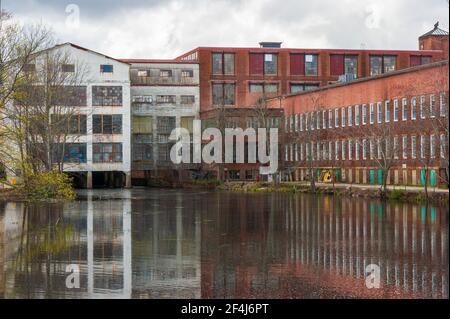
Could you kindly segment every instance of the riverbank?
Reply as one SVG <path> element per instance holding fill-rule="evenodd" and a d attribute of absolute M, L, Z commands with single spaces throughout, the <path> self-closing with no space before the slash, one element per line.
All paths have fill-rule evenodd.
<path fill-rule="evenodd" d="M 310 185 L 307 183 L 285 182 L 276 183 L 258 182 L 227 182 L 218 186 L 217 189 L 236 192 L 277 192 L 300 193 L 311 193 Z M 343 184 L 335 184 L 334 189 L 332 184 L 320 183 L 316 183 L 316 194 L 324 194 L 353 197 L 381 198 L 382 193 L 379 185 Z M 396 186 L 388 185 L 387 198 L 392 201 L 409 202 L 413 202 L 420 203 L 426 201 L 425 193 L 422 187 L 404 186 Z M 429 188 L 428 193 L 430 203 L 448 204 L 449 200 L 449 194 L 448 189 Z"/>

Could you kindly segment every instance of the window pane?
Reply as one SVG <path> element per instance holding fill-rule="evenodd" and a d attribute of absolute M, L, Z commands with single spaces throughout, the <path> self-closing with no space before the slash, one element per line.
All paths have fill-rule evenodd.
<path fill-rule="evenodd" d="M 317 55 L 312 55 L 309 54 L 305 55 L 305 75 L 309 75 L 312 76 L 317 75 L 318 71 L 317 70 Z"/>
<path fill-rule="evenodd" d="M 102 119 L 101 115 L 93 115 L 93 133 L 96 134 L 101 134 L 102 132 Z"/>
<path fill-rule="evenodd" d="M 378 56 L 373 56 L 371 57 L 370 58 L 370 75 L 372 76 L 382 74 L 382 57 Z"/>
<path fill-rule="evenodd" d="M 357 57 L 353 56 L 346 56 L 345 59 L 345 74 L 348 74 L 353 75 L 354 78 L 357 78 Z"/>
<path fill-rule="evenodd" d="M 213 105 L 223 105 L 223 85 L 221 84 L 213 84 Z"/>
<path fill-rule="evenodd" d="M 224 104 L 227 105 L 234 105 L 235 103 L 235 85 L 233 84 L 225 84 L 224 87 Z"/>
<path fill-rule="evenodd" d="M 223 74 L 222 55 L 221 53 L 212 53 L 212 73 L 215 74 Z"/>
<path fill-rule="evenodd" d="M 113 134 L 121 134 L 122 132 L 122 115 L 113 115 L 112 122 L 113 120 L 112 127 Z"/>
<path fill-rule="evenodd" d="M 299 92 L 304 91 L 304 85 L 300 84 L 291 84 L 291 93 L 295 93 Z"/>
<path fill-rule="evenodd" d="M 272 75 L 276 75 L 277 73 L 277 55 L 275 54 L 265 54 L 264 57 L 264 74 Z"/>
<path fill-rule="evenodd" d="M 234 75 L 234 54 L 230 53 L 225 53 L 224 56 L 224 60 L 225 66 L 224 73 L 227 75 Z"/>
<path fill-rule="evenodd" d="M 387 72 L 395 71 L 396 69 L 396 57 L 394 56 L 384 56 L 384 70 L 385 74 Z"/>
<path fill-rule="evenodd" d="M 250 84 L 250 92 L 253 93 L 263 93 L 263 85 L 261 84 Z"/>

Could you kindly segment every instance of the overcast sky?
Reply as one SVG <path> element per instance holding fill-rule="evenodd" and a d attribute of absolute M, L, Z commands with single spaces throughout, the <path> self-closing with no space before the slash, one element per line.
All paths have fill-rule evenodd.
<path fill-rule="evenodd" d="M 448 30 L 449 21 L 447 0 L 270 0 L 69 0 L 0 0 L 4 9 L 13 13 L 16 19 L 24 23 L 41 21 L 52 28 L 59 42 L 72 42 L 117 58 L 173 58 L 198 46 L 235 46 L 256 47 L 260 41 L 283 41 L 283 47 L 369 49 L 418 49 L 417 40 L 418 36 L 432 29 L 435 22 L 439 20 L 441 28 Z"/>

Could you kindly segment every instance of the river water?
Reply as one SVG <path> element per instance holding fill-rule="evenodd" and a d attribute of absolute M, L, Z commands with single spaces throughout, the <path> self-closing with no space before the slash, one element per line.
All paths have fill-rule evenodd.
<path fill-rule="evenodd" d="M 260 194 L 154 189 L 80 191 L 81 199 L 72 203 L 28 205 L 20 203 L 0 203 L 0 298 L 448 298 L 448 207 L 425 206 L 407 203 L 385 203 L 368 199 L 276 193 Z"/>

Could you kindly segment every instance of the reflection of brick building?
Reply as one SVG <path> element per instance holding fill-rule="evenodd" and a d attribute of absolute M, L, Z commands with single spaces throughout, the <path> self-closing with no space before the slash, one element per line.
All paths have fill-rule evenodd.
<path fill-rule="evenodd" d="M 300 180 L 309 179 L 311 172 L 320 180 L 333 178 L 332 171 L 337 173 L 334 178 L 343 182 L 371 184 L 381 184 L 387 175 L 387 184 L 424 184 L 427 180 L 432 187 L 448 181 L 448 60 L 424 65 L 416 56 L 410 56 L 411 67 L 406 69 L 344 83 L 335 84 L 312 91 L 286 95 L 268 100 L 269 107 L 279 107 L 281 102 L 285 115 L 285 137 L 283 150 L 284 170 L 287 179 Z M 448 33 L 436 27 L 419 38 L 421 49 L 440 50 L 443 58 L 448 57 Z"/>

